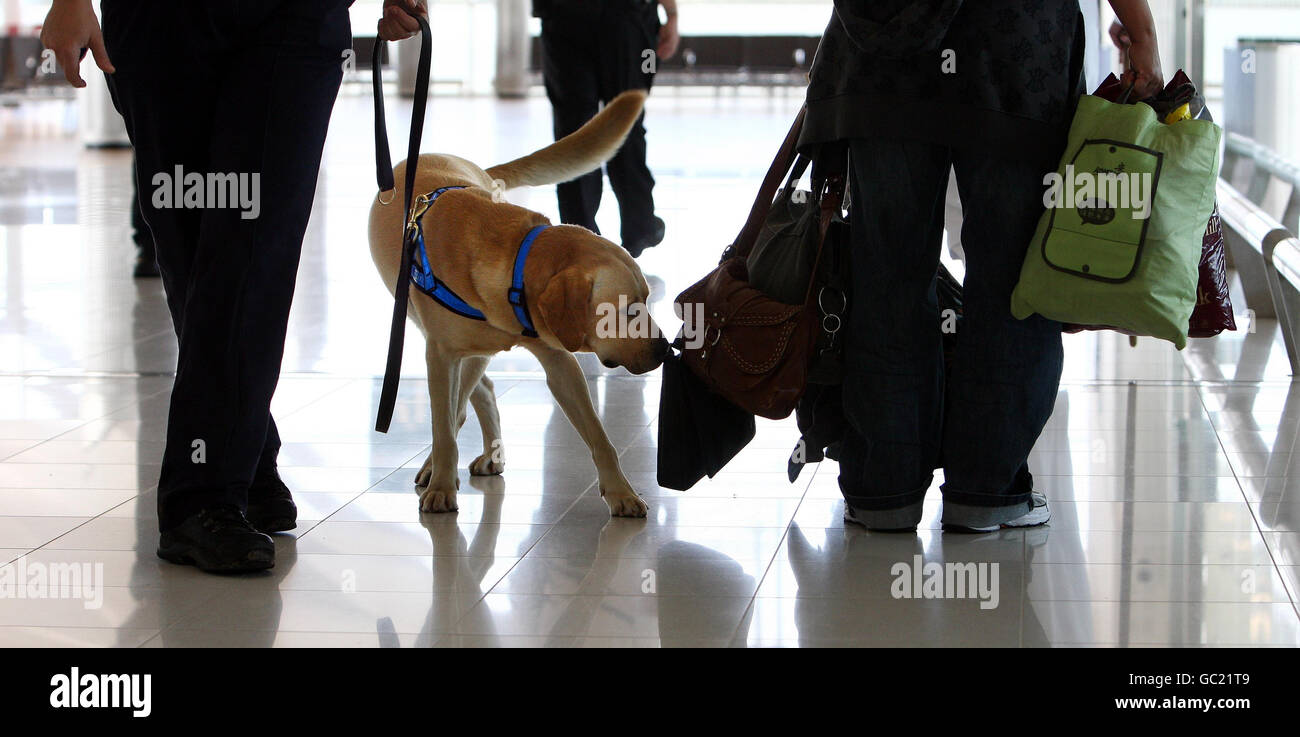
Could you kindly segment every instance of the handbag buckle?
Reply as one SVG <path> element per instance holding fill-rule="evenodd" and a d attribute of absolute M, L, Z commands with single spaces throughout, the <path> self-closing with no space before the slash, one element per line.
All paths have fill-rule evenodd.
<path fill-rule="evenodd" d="M 817 299 L 819 309 L 827 316 L 836 316 L 841 315 L 846 306 L 846 300 L 843 293 L 838 290 L 832 290 L 838 295 L 839 301 L 838 309 L 832 310 L 826 307 L 825 298 L 827 291 L 831 288 L 823 286 L 819 289 Z"/>

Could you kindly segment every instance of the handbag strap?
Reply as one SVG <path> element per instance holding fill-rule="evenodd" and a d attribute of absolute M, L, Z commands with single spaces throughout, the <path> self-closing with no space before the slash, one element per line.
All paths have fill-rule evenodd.
<path fill-rule="evenodd" d="M 427 101 L 431 64 L 431 32 L 427 19 L 422 15 L 416 15 L 421 35 L 421 48 L 417 73 L 404 181 L 402 252 L 394 295 L 394 304 L 385 372 L 377 411 L 376 430 L 385 434 L 388 430 L 394 409 L 399 382 L 410 289 L 410 278 L 416 241 L 414 229 L 408 227 L 412 213 L 412 203 Z M 375 132 L 376 172 L 380 200 L 383 204 L 383 193 L 395 187 L 386 132 L 380 62 L 384 40 L 377 39 L 372 58 L 372 83 L 375 108 Z"/>
<path fill-rule="evenodd" d="M 801 108 L 766 175 L 747 219 L 731 250 L 731 256 L 747 257 L 754 245 L 771 208 L 775 196 L 796 158 L 796 149 L 806 114 L 806 106 Z"/>
<path fill-rule="evenodd" d="M 835 217 L 841 213 L 848 177 L 848 146 L 842 141 L 823 145 L 814 166 L 813 180 L 821 185 L 813 190 L 820 193 L 819 233 L 817 249 L 805 297 L 805 305 L 812 298 L 830 226 Z"/>
<path fill-rule="evenodd" d="M 784 186 L 787 191 L 792 191 L 796 185 L 802 178 L 811 163 L 811 159 L 799 154 L 794 165 L 790 170 Z"/>

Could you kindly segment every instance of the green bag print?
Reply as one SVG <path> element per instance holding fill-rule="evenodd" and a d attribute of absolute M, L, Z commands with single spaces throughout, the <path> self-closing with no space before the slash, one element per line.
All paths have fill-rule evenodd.
<path fill-rule="evenodd" d="M 1045 177 L 1045 206 L 1011 300 L 1011 314 L 1021 320 L 1035 313 L 1065 323 L 1111 326 L 1137 334 L 1169 340 L 1180 350 L 1186 345 L 1189 320 L 1196 303 L 1202 236 L 1214 205 L 1221 129 L 1209 121 L 1188 119 L 1168 124 L 1160 122 L 1154 110 L 1146 104 L 1119 104 L 1089 95 L 1081 97 L 1058 171 Z"/>

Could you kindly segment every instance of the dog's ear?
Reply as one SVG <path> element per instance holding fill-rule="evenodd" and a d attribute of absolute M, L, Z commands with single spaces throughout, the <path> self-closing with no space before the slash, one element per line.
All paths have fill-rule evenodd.
<path fill-rule="evenodd" d="M 554 334 L 566 350 L 574 352 L 582 348 L 586 341 L 588 325 L 591 316 L 590 303 L 594 281 L 590 274 L 576 267 L 570 267 L 560 271 L 551 278 L 537 300 L 536 307 L 547 329 Z"/>

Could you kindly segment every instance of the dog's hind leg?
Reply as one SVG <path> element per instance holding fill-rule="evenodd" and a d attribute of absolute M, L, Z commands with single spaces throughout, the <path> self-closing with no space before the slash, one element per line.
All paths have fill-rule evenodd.
<path fill-rule="evenodd" d="M 477 476 L 497 475 L 503 472 L 505 462 L 500 420 L 493 383 L 484 373 L 489 359 L 485 357 L 466 359 L 463 379 L 472 376 L 476 377 L 476 382 L 468 392 L 469 398 L 481 428 L 484 452 L 469 464 L 470 473 Z"/>
<path fill-rule="evenodd" d="M 461 369 L 458 389 L 456 411 L 456 425 L 457 433 L 462 430 L 468 415 L 469 400 L 481 378 L 487 363 L 487 358 L 472 356 L 461 359 Z"/>
<path fill-rule="evenodd" d="M 426 359 L 432 419 L 432 450 L 415 480 L 420 492 L 420 509 L 425 512 L 445 512 L 457 510 L 456 494 L 459 483 L 457 472 L 458 452 L 456 439 L 457 422 L 464 403 L 460 396 L 462 359 L 443 353 L 433 340 L 426 343 Z"/>

